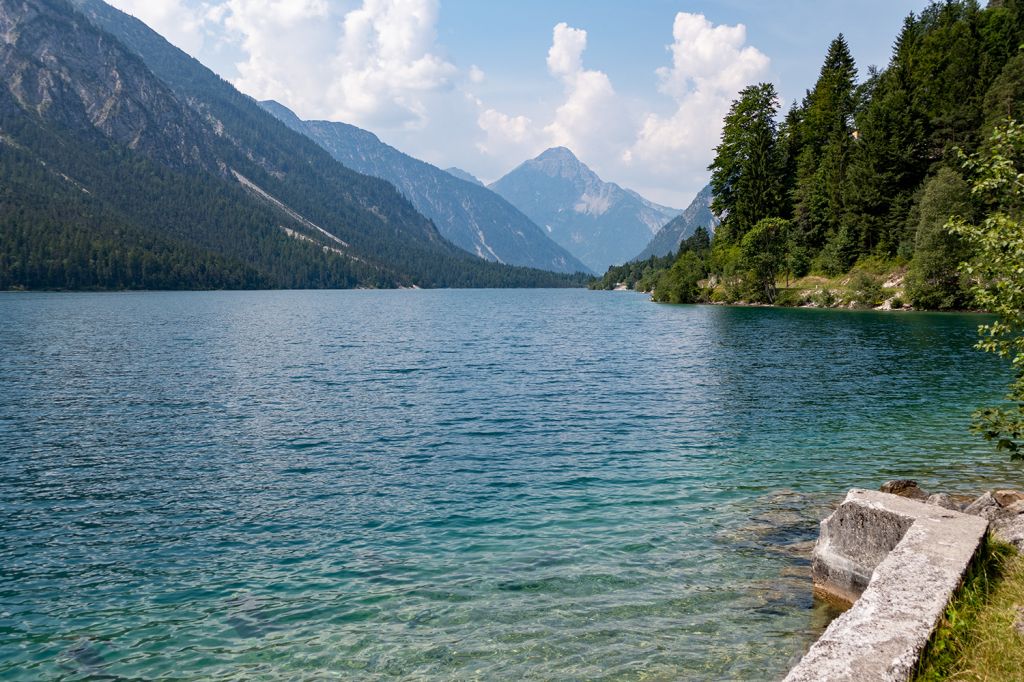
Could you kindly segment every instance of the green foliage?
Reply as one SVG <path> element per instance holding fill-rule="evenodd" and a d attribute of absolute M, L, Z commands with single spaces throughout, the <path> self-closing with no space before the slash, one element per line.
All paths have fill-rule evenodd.
<path fill-rule="evenodd" d="M 804 303 L 804 299 L 799 291 L 794 289 L 778 289 L 774 305 L 781 307 L 796 307 L 801 305 Z"/>
<path fill-rule="evenodd" d="M 730 109 L 711 169 L 715 212 L 724 220 L 713 241 L 708 267 L 711 277 L 720 284 L 719 299 L 740 300 L 750 295 L 742 286 L 745 270 L 740 244 L 751 228 L 764 218 L 779 217 L 792 221 L 791 236 L 782 273 L 799 277 L 812 273 L 836 278 L 871 259 L 888 264 L 910 260 L 908 292 L 917 308 L 959 308 L 969 303 L 954 263 L 970 258 L 974 243 L 939 229 L 953 213 L 965 210 L 947 169 L 956 163 L 956 148 L 970 155 L 981 149 L 995 121 L 1024 109 L 1024 4 L 1019 0 L 988 3 L 983 9 L 975 0 L 942 0 L 905 19 L 885 70 L 871 69 L 860 84 L 849 46 L 842 34 L 831 42 L 816 82 L 801 102 L 792 104 L 780 124 L 775 122 L 778 110 L 774 88 L 765 83 L 745 88 Z"/>
<path fill-rule="evenodd" d="M 795 205 L 794 216 L 799 230 L 798 244 L 811 248 L 820 248 L 830 236 L 840 229 L 844 208 L 843 186 L 852 142 L 851 124 L 856 102 L 856 66 L 844 37 L 841 33 L 830 45 L 817 82 L 804 101 L 800 135 L 802 149 L 798 158 L 795 184 L 792 190 Z"/>
<path fill-rule="evenodd" d="M 647 290 L 653 291 L 652 297 L 655 301 L 669 303 L 688 303 L 707 302 L 710 293 L 701 286 L 701 281 L 705 279 L 708 273 L 707 263 L 710 247 L 710 241 L 706 230 L 698 228 L 692 236 L 684 240 L 671 267 L 658 273 L 651 273 Z"/>
<path fill-rule="evenodd" d="M 679 304 L 686 303 L 695 303 L 701 301 L 701 289 L 698 283 L 705 278 L 707 273 L 704 262 L 697 253 L 690 251 L 682 254 L 670 268 L 662 272 L 654 285 L 653 300 L 658 302 Z"/>
<path fill-rule="evenodd" d="M 881 304 L 884 292 L 879 278 L 864 270 L 856 270 L 852 275 L 849 287 L 854 301 L 859 305 L 863 307 L 874 307 Z"/>
<path fill-rule="evenodd" d="M 817 307 L 826 308 L 830 308 L 834 306 L 838 299 L 836 293 L 831 289 L 826 287 L 816 291 L 811 296 L 811 302 L 815 304 Z"/>
<path fill-rule="evenodd" d="M 1013 459 L 1024 459 L 1021 441 L 1024 436 L 1024 125 L 1011 121 L 994 129 L 985 150 L 963 159 L 964 168 L 973 176 L 972 193 L 986 205 L 987 216 L 980 222 L 970 222 L 961 217 L 951 220 L 949 229 L 973 246 L 975 257 L 962 268 L 973 283 L 972 290 L 979 306 L 997 315 L 997 321 L 978 328 L 982 338 L 977 348 L 1010 360 L 1014 377 L 1007 399 L 1015 404 L 1012 408 L 994 407 L 982 410 L 975 415 L 974 428 L 1001 450 L 1009 451 Z"/>
<path fill-rule="evenodd" d="M 745 88 L 733 104 L 724 121 L 721 143 L 716 147 L 716 157 L 708 169 L 712 171 L 713 211 L 724 218 L 718 234 L 731 243 L 738 244 L 746 233 L 760 220 L 778 214 L 782 203 L 782 159 L 777 141 L 778 126 L 775 119 L 778 111 L 778 98 L 773 84 L 763 83 Z"/>
<path fill-rule="evenodd" d="M 970 216 L 972 212 L 970 201 L 970 189 L 961 176 L 948 167 L 943 167 L 927 183 L 914 213 L 916 220 L 914 258 L 909 269 L 906 281 L 906 291 L 911 302 L 917 308 L 942 310 L 965 308 L 970 300 L 963 277 L 958 272 L 959 264 L 970 258 L 970 252 L 962 238 L 946 229 L 946 224 L 952 216 Z"/>
<path fill-rule="evenodd" d="M 745 280 L 747 291 L 752 301 L 774 303 L 776 296 L 776 282 L 786 263 L 786 252 L 789 239 L 791 226 L 789 221 L 779 218 L 767 218 L 758 222 L 743 238 L 741 245 L 742 258 L 745 271 Z"/>

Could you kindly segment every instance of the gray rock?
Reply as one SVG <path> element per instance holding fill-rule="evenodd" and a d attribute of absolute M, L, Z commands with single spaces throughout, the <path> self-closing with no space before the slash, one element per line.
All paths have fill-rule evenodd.
<path fill-rule="evenodd" d="M 1017 615 L 1013 626 L 1015 631 L 1019 636 L 1024 637 L 1024 607 L 1020 607 L 1016 607 L 1017 611 Z"/>
<path fill-rule="evenodd" d="M 868 576 L 867 587 L 849 610 L 835 620 L 786 678 L 787 682 L 892 681 L 909 679 L 924 648 L 989 528 L 986 520 L 884 493 L 852 489 L 841 507 L 820 525 L 823 531 L 815 550 L 815 562 L 826 565 L 830 580 L 852 575 L 856 581 Z M 857 585 L 848 583 L 846 590 L 853 593 Z M 814 580 L 822 574 L 820 564 Z"/>
<path fill-rule="evenodd" d="M 993 536 L 998 540 L 1012 545 L 1024 553 L 1024 501 L 1020 501 L 998 511 L 990 525 Z"/>
<path fill-rule="evenodd" d="M 1001 507 L 991 492 L 986 492 L 965 508 L 964 513 L 976 516 L 979 516 L 991 521 L 999 512 Z"/>
<path fill-rule="evenodd" d="M 881 492 L 922 501 L 928 500 L 929 494 L 919 488 L 916 481 L 907 479 L 898 479 L 885 482 L 880 489 Z"/>
<path fill-rule="evenodd" d="M 993 497 L 1001 507 L 1008 507 L 1018 502 L 1024 501 L 1024 493 L 1012 490 L 999 490 L 992 493 Z"/>
<path fill-rule="evenodd" d="M 945 493 L 936 493 L 927 498 L 926 504 L 938 506 L 948 510 L 961 511 L 961 506 L 953 500 L 951 496 Z"/>

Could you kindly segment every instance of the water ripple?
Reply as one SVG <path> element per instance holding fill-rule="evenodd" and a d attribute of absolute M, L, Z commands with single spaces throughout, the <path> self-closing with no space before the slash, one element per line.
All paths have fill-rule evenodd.
<path fill-rule="evenodd" d="M 569 291 L 426 291 L 0 295 L 0 677 L 7 679 L 550 679 L 762 679 L 780 676 L 830 616 L 809 594 L 807 550 L 819 519 L 848 487 L 909 475 L 927 487 L 973 490 L 979 481 L 1021 485 L 1020 476 L 966 432 L 970 409 L 1001 396 L 1005 374 L 998 362 L 971 351 L 977 319 L 971 316 L 655 306 L 634 295 Z"/>

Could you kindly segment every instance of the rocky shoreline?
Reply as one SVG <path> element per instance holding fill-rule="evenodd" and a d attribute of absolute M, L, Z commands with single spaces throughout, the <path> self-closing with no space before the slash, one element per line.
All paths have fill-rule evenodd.
<path fill-rule="evenodd" d="M 988 520 L 990 533 L 997 540 L 1011 545 L 1024 554 L 1024 492 L 1015 490 L 989 490 L 977 497 L 956 494 L 938 493 L 931 494 L 920 488 L 915 480 L 900 479 L 888 481 L 880 487 L 880 492 L 887 493 L 975 516 Z"/>

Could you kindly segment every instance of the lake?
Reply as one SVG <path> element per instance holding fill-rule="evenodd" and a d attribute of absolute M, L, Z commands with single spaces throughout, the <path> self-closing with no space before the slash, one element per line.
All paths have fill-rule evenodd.
<path fill-rule="evenodd" d="M 509 290 L 60 294 L 0 294 L 0 678 L 435 679 L 769 679 L 783 676 L 832 615 L 811 599 L 807 550 L 819 518 L 853 486 L 875 488 L 890 477 L 916 477 L 925 489 L 975 492 L 998 485 L 1022 485 L 1021 469 L 967 431 L 971 410 L 1003 395 L 1009 374 L 1000 361 L 972 350 L 980 316 L 656 305 L 629 293 Z"/>

